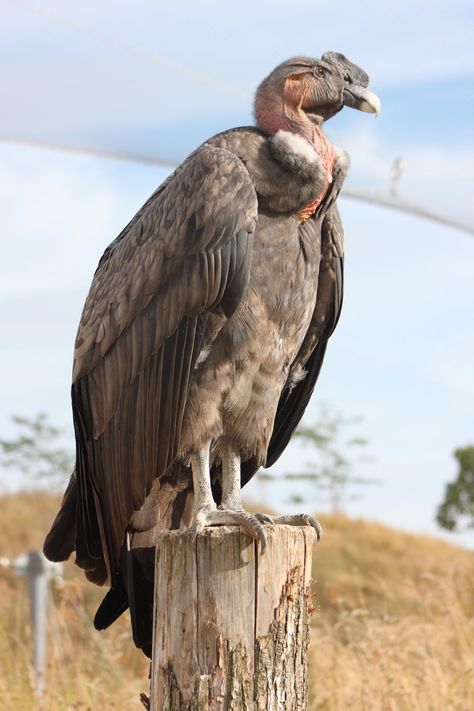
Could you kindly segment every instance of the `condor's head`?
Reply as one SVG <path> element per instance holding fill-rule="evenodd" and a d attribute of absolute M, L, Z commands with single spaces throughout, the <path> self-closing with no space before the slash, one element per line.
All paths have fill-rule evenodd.
<path fill-rule="evenodd" d="M 378 97 L 368 89 L 369 78 L 365 71 L 351 62 L 342 54 L 335 52 L 327 52 L 319 59 L 300 57 L 292 58 L 279 65 L 258 87 L 255 102 L 255 114 L 257 125 L 268 134 L 273 134 L 279 130 L 291 131 L 299 134 L 311 141 L 315 124 L 319 126 L 346 106 L 378 115 L 382 106 Z"/>

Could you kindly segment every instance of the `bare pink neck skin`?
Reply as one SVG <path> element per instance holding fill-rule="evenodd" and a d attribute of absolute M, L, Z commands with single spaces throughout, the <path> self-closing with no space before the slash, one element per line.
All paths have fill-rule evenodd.
<path fill-rule="evenodd" d="M 280 130 L 288 131 L 301 135 L 312 145 L 320 157 L 330 179 L 334 161 L 334 150 L 322 130 L 322 119 L 319 126 L 312 122 L 301 108 L 294 108 L 285 104 L 283 98 L 262 91 L 256 96 L 255 107 L 255 115 L 257 126 L 271 136 Z"/>
<path fill-rule="evenodd" d="M 313 125 L 302 110 L 291 107 L 284 103 L 283 97 L 271 95 L 264 91 L 260 91 L 256 98 L 255 105 L 255 115 L 257 126 L 267 133 L 272 135 L 279 130 L 284 130 L 299 134 L 311 143 L 313 143 Z"/>

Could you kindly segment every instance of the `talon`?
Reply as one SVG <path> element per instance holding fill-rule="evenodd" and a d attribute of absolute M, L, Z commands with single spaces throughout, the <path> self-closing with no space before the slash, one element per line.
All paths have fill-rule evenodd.
<path fill-rule="evenodd" d="M 315 532 L 317 539 L 318 543 L 320 541 L 322 534 L 322 528 L 320 524 L 314 517 L 310 516 L 308 516 L 308 525 L 312 526 Z"/>
<path fill-rule="evenodd" d="M 261 523 L 266 524 L 273 524 L 273 520 L 272 517 L 264 513 L 255 513 L 254 515 Z"/>
<path fill-rule="evenodd" d="M 310 526 L 312 527 L 316 535 L 318 543 L 320 539 L 322 534 L 322 528 L 318 521 L 313 517 L 307 514 L 301 514 L 296 516 L 295 515 L 295 520 L 299 520 L 300 524 Z"/>
<path fill-rule="evenodd" d="M 198 536 L 202 531 L 204 527 L 203 525 L 196 522 L 195 524 L 191 526 L 190 530 L 191 530 L 192 539 L 193 543 L 195 542 Z"/>
<path fill-rule="evenodd" d="M 202 508 L 197 511 L 195 515 L 194 523 L 190 527 L 193 542 L 195 542 L 198 536 L 204 529 L 209 523 L 209 517 L 212 512 L 209 508 Z"/>
<path fill-rule="evenodd" d="M 235 522 L 241 525 L 248 534 L 255 540 L 259 541 L 261 545 L 262 554 L 266 548 L 267 542 L 267 537 L 264 528 L 257 515 L 249 513 L 245 511 L 238 512 L 234 511 L 227 512 Z"/>
<path fill-rule="evenodd" d="M 265 549 L 267 544 L 267 537 L 263 525 L 255 515 L 242 510 L 228 510 L 219 508 L 204 511 L 200 509 L 196 514 L 194 523 L 191 528 L 194 541 L 197 536 L 205 527 L 215 525 L 240 525 L 251 538 L 260 542 L 262 553 Z"/>
<path fill-rule="evenodd" d="M 322 528 L 318 521 L 313 517 L 307 514 L 299 514 L 295 515 L 285 515 L 273 518 L 273 522 L 276 524 L 283 524 L 297 526 L 311 526 L 315 533 L 319 543 L 322 533 Z"/>
<path fill-rule="evenodd" d="M 263 554 L 266 548 L 267 544 L 267 536 L 263 525 L 259 524 L 261 525 L 256 525 L 255 528 L 261 547 L 261 553 Z M 258 521 L 259 520 L 256 516 L 257 520 Z"/>

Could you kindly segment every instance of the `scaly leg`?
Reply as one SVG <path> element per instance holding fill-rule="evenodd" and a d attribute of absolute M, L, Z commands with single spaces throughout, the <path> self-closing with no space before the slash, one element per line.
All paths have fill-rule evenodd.
<path fill-rule="evenodd" d="M 221 449 L 222 469 L 222 500 L 219 509 L 226 510 L 243 511 L 241 492 L 241 475 L 240 466 L 241 462 L 240 457 L 229 444 L 224 444 Z"/>
<path fill-rule="evenodd" d="M 236 454 L 232 460 L 232 467 L 228 470 L 226 457 L 223 457 L 222 467 L 223 473 L 223 500 L 218 510 L 212 496 L 210 481 L 209 453 L 210 443 L 209 441 L 200 451 L 190 457 L 193 478 L 194 498 L 193 524 L 192 529 L 195 538 L 205 527 L 212 525 L 240 525 L 253 538 L 260 541 L 263 551 L 266 545 L 266 535 L 261 521 L 255 516 L 244 511 L 241 504 L 240 483 L 240 459 Z"/>
<path fill-rule="evenodd" d="M 272 523 L 271 517 L 262 513 L 248 514 L 243 508 L 241 492 L 241 460 L 239 455 L 228 445 L 224 445 L 221 450 L 222 464 L 222 500 L 219 509 L 244 513 L 255 518 L 262 523 Z"/>
<path fill-rule="evenodd" d="M 271 516 L 261 513 L 249 514 L 245 512 L 242 505 L 241 490 L 240 461 L 240 456 L 227 444 L 221 448 L 223 478 L 222 483 L 222 501 L 219 507 L 222 510 L 239 512 L 258 520 L 262 523 L 279 524 L 298 526 L 311 526 L 314 530 L 319 542 L 322 530 L 318 521 L 312 517 L 306 514 Z"/>
<path fill-rule="evenodd" d="M 209 458 L 210 446 L 209 440 L 200 451 L 190 457 L 193 480 L 194 498 L 194 517 L 196 525 L 199 516 L 217 508 L 212 495 L 210 480 L 210 462 Z"/>

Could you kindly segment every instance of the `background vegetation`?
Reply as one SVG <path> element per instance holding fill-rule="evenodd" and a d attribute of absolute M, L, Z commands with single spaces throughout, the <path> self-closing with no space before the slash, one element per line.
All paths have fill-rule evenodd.
<path fill-rule="evenodd" d="M 310 711 L 342 711 L 348 709 L 375 711 L 470 711 L 474 706 L 474 559 L 472 553 L 431 537 L 408 535 L 371 522 L 352 520 L 341 515 L 320 517 L 326 534 L 314 553 L 315 609 L 312 622 Z M 51 711 L 95 711 L 99 709 L 140 709 L 139 694 L 148 688 L 148 662 L 132 645 L 126 616 L 103 634 L 93 631 L 91 619 L 103 591 L 86 582 L 76 568 L 68 563 L 62 587 L 55 586 L 50 618 L 47 688 L 42 707 Z M 0 570 L 0 709 L 31 711 L 41 708 L 35 694 L 29 663 L 30 637 L 26 580 L 14 576 L 9 569 Z M 27 550 L 40 547 L 59 500 L 45 492 L 0 497 L 0 555 L 12 557 Z"/>
<path fill-rule="evenodd" d="M 468 446 L 463 448 L 459 448 L 453 453 L 458 465 L 458 473 L 455 479 L 446 486 L 444 498 L 437 511 L 437 521 L 440 526 L 450 531 L 461 530 L 465 528 L 474 528 L 474 446 Z"/>

